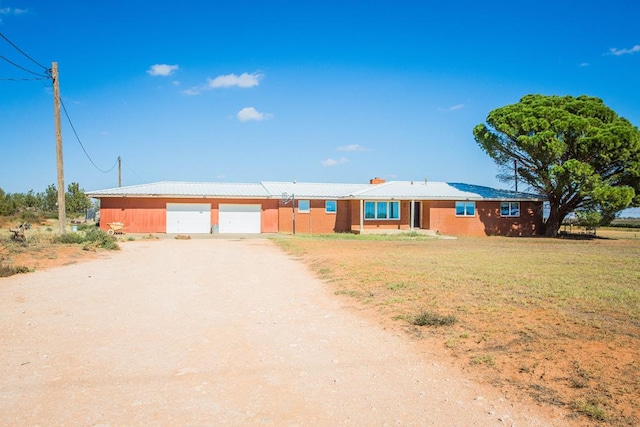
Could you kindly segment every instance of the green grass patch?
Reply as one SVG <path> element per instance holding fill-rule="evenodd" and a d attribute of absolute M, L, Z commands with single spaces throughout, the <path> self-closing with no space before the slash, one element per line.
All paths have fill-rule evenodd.
<path fill-rule="evenodd" d="M 606 410 L 598 400 L 594 399 L 577 399 L 573 405 L 573 409 L 577 412 L 587 416 L 592 419 L 599 421 L 605 421 L 609 420 L 609 416 Z"/>
<path fill-rule="evenodd" d="M 453 324 L 457 322 L 456 317 L 451 315 L 442 315 L 426 310 L 420 313 L 413 318 L 412 323 L 417 326 L 432 326 L 436 327 L 443 326 L 448 326 Z"/>

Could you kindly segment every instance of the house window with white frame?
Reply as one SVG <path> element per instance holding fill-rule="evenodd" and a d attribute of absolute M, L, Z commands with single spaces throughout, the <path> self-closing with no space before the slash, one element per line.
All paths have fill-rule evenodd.
<path fill-rule="evenodd" d="M 364 201 L 364 219 L 373 220 L 373 219 L 396 220 L 400 218 L 400 206 L 398 201 Z"/>
<path fill-rule="evenodd" d="M 309 213 L 310 211 L 310 201 L 308 200 L 298 200 L 298 212 L 301 213 Z"/>
<path fill-rule="evenodd" d="M 475 201 L 455 201 L 455 215 L 459 217 L 475 217 Z"/>
<path fill-rule="evenodd" d="M 520 202 L 501 202 L 500 209 L 500 215 L 503 217 L 520 217 Z"/>

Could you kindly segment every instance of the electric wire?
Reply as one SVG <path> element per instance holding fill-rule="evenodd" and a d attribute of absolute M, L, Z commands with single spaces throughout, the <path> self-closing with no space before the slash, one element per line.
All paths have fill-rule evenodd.
<path fill-rule="evenodd" d="M 51 79 L 48 77 L 41 77 L 39 78 L 0 78 L 0 81 L 39 81 Z"/>
<path fill-rule="evenodd" d="M 145 182 L 145 180 L 138 175 L 128 164 L 121 159 L 122 163 L 124 163 L 127 167 L 141 182 Z"/>
<path fill-rule="evenodd" d="M 0 59 L 2 59 L 8 63 L 20 69 L 29 73 L 45 79 L 52 78 L 48 75 L 45 75 L 32 71 L 17 64 L 8 59 L 4 56 L 0 55 Z"/>
<path fill-rule="evenodd" d="M 87 151 L 81 141 L 78 135 L 72 122 L 62 99 L 60 99 L 60 103 L 66 116 L 69 123 L 78 142 L 86 156 L 93 166 L 99 171 L 103 173 L 108 173 L 112 171 L 117 164 L 117 159 L 113 166 L 108 170 L 104 170 L 97 166 L 96 164 L 89 155 Z"/>
<path fill-rule="evenodd" d="M 41 64 L 28 55 L 7 38 L 5 35 L 0 32 L 0 37 L 1 37 L 15 49 L 28 59 L 45 70 L 45 72 L 49 73 L 49 68 L 46 67 Z"/>

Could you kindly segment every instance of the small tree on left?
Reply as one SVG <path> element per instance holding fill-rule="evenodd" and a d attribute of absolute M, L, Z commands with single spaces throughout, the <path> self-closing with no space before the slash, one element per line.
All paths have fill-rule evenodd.
<path fill-rule="evenodd" d="M 68 185 L 67 190 L 65 202 L 66 204 L 66 211 L 69 213 L 83 213 L 87 209 L 91 207 L 91 202 L 90 200 L 78 183 L 74 182 Z"/>

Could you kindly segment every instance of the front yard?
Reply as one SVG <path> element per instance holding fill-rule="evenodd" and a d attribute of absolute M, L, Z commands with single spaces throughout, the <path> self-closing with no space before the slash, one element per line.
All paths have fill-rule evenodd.
<path fill-rule="evenodd" d="M 275 240 L 282 248 L 309 265 L 341 298 L 349 298 L 365 314 L 372 315 L 386 327 L 401 328 L 424 343 L 435 345 L 451 355 L 473 375 L 506 391 L 548 405 L 561 406 L 577 418 L 616 425 L 637 425 L 640 421 L 640 298 L 640 241 L 630 233 L 623 239 L 461 238 L 454 241 L 409 237 L 300 236 Z M 417 327 L 416 319 L 419 315 L 455 321 Z"/>

